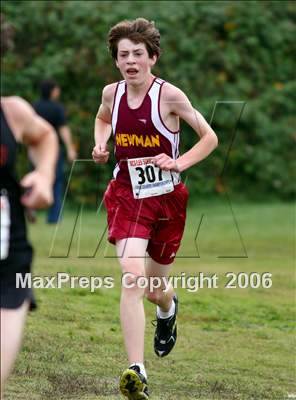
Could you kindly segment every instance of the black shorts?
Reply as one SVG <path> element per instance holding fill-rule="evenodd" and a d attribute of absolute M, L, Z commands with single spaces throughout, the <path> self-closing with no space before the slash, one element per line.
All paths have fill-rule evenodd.
<path fill-rule="evenodd" d="M 23 304 L 25 300 L 28 300 L 30 305 L 30 310 L 33 310 L 37 307 L 32 288 L 26 287 L 22 288 L 22 287 L 16 288 L 16 273 L 10 273 L 8 274 L 1 274 L 1 281 L 0 283 L 1 287 L 0 294 L 1 292 L 0 301 L 0 308 L 9 309 L 15 309 L 19 308 Z M 23 276 L 30 271 L 30 268 L 26 268 L 20 272 Z"/>

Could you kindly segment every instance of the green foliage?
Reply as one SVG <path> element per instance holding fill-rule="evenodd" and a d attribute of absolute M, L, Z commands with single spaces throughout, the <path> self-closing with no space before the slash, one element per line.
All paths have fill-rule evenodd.
<path fill-rule="evenodd" d="M 154 20 L 161 33 L 163 53 L 153 72 L 179 87 L 186 93 L 196 108 L 210 121 L 215 107 L 212 124 L 219 137 L 219 147 L 208 160 L 188 171 L 191 193 L 206 194 L 214 192 L 232 191 L 242 193 L 245 197 L 272 196 L 291 198 L 295 192 L 293 150 L 295 118 L 295 81 L 293 52 L 296 33 L 296 8 L 294 2 L 148 2 L 124 1 L 114 2 L 104 1 L 4 1 L 2 10 L 8 22 L 12 23 L 16 30 L 14 50 L 8 53 L 2 60 L 2 94 L 18 94 L 32 101 L 38 97 L 38 83 L 42 78 L 50 76 L 58 80 L 63 90 L 63 101 L 68 109 L 69 122 L 79 146 L 79 158 L 90 158 L 93 145 L 93 121 L 100 102 L 101 92 L 104 86 L 121 78 L 107 50 L 106 37 L 111 26 L 123 19 L 132 19 L 140 16 Z M 97 188 L 97 173 L 111 176 L 112 167 L 111 163 L 104 168 L 91 168 L 88 163 L 75 178 L 79 194 L 86 197 Z M 182 151 L 189 148 L 196 142 L 196 136 L 192 129 L 184 124 L 182 132 Z"/>

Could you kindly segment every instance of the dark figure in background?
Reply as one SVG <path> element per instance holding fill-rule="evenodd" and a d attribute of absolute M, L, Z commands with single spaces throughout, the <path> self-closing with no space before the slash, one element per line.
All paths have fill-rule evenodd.
<path fill-rule="evenodd" d="M 53 126 L 57 134 L 59 141 L 59 155 L 56 170 L 56 176 L 54 186 L 54 202 L 48 212 L 47 221 L 49 223 L 58 223 L 61 210 L 64 189 L 64 175 L 65 153 L 65 149 L 67 154 L 67 158 L 69 162 L 73 162 L 76 157 L 76 151 L 72 139 L 71 131 L 67 124 L 64 108 L 58 101 L 61 91 L 59 85 L 53 80 L 49 79 L 43 81 L 41 84 L 41 99 L 34 104 L 35 111 Z"/>

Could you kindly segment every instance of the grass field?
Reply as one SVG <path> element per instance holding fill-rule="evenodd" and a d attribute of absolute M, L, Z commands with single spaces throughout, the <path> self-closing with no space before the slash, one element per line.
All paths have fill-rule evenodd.
<path fill-rule="evenodd" d="M 180 303 L 179 325 L 179 338 L 175 349 L 167 358 L 159 359 L 154 355 L 152 343 L 154 329 L 150 321 L 154 319 L 154 307 L 145 301 L 147 316 L 146 341 L 146 367 L 148 371 L 151 400 L 213 399 L 287 399 L 296 397 L 295 354 L 295 265 L 294 240 L 295 230 L 294 210 L 292 204 L 234 204 L 235 224 L 229 207 L 223 203 L 196 203 L 191 201 L 184 240 L 173 270 L 173 275 L 197 276 L 201 272 L 218 275 L 218 289 L 203 289 L 193 292 L 178 287 Z M 42 215 L 29 233 L 36 248 L 34 275 L 54 275 L 58 272 L 66 272 L 74 276 L 112 276 L 116 287 L 112 289 L 98 289 L 93 293 L 84 288 L 70 289 L 67 285 L 62 289 L 35 289 L 39 309 L 29 315 L 22 351 L 7 387 L 6 400 L 77 399 L 81 400 L 120 399 L 118 391 L 118 378 L 127 364 L 119 321 L 120 275 L 112 246 L 108 246 L 104 237 L 95 257 L 91 257 L 105 228 L 105 215 L 89 211 L 83 213 L 77 220 L 78 231 L 74 234 L 71 248 L 66 258 L 76 214 L 68 211 L 56 235 L 52 254 L 61 258 L 48 258 L 55 227 L 47 226 Z M 272 273 L 272 288 L 225 289 L 226 272 Z"/>

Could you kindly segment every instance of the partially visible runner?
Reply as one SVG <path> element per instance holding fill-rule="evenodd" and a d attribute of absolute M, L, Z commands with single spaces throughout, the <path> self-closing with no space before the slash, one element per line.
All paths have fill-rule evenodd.
<path fill-rule="evenodd" d="M 57 153 L 57 141 L 52 127 L 35 113 L 31 106 L 20 97 L 1 97 L 0 181 L 1 233 L 0 287 L 1 296 L 0 301 L 1 327 L 1 399 L 4 391 L 4 385 L 11 371 L 21 344 L 21 340 L 26 316 L 28 309 L 36 307 L 32 292 L 28 287 L 16 288 L 16 274 L 20 273 L 22 277 L 31 270 L 32 254 L 32 248 L 27 238 L 24 209 L 41 208 L 48 207 L 53 201 L 52 189 Z M 17 147 L 21 142 L 28 146 L 29 151 L 36 167 L 34 171 L 24 176 L 20 183 L 16 177 L 17 153 Z M 14 27 L 1 15 L 1 57 L 14 46 Z"/>
<path fill-rule="evenodd" d="M 17 288 L 16 278 L 19 273 L 24 278 L 25 274 L 31 272 L 32 254 L 32 247 L 28 241 L 24 213 L 24 207 L 35 209 L 48 207 L 53 201 L 52 188 L 58 147 L 57 140 L 52 127 L 44 120 L 36 114 L 32 107 L 26 101 L 19 97 L 1 97 L 1 156 L 0 169 L 1 191 L 1 254 L 0 269 L 1 291 L 1 395 L 3 395 L 4 385 L 11 371 L 21 344 L 22 334 L 28 309 L 36 307 L 31 289 L 28 286 Z M 26 174 L 19 183 L 16 175 L 17 155 L 17 148 L 19 143 L 24 143 L 29 149 L 30 155 L 35 165 L 35 170 Z"/>
<path fill-rule="evenodd" d="M 109 184 L 104 196 L 104 200 L 108 215 L 108 240 L 115 245 L 123 276 L 123 283 L 121 293 L 120 316 L 126 350 L 128 355 L 129 367 L 123 373 L 120 379 L 120 389 L 123 395 L 132 400 L 148 399 L 147 375 L 144 364 L 144 344 L 145 316 L 143 304 L 144 295 L 151 302 L 157 305 L 156 316 L 157 322 L 154 340 L 154 349 L 157 356 L 162 357 L 168 355 L 176 343 L 177 334 L 176 319 L 178 308 L 178 299 L 172 287 L 164 292 L 165 284 L 153 290 L 143 289 L 137 283 L 139 278 L 143 276 L 147 278 L 160 277 L 167 281 L 170 269 L 180 245 L 184 229 L 188 196 L 188 191 L 180 178 L 180 173 L 203 160 L 214 150 L 218 143 L 217 136 L 199 112 L 193 108 L 186 95 L 178 88 L 151 73 L 152 68 L 160 55 L 160 35 L 153 22 L 140 18 L 133 21 L 123 21 L 111 28 L 108 38 L 110 52 L 124 80 L 105 86 L 102 95 L 102 101 L 95 120 L 95 145 L 92 155 L 96 163 L 107 163 L 109 155 L 107 143 L 113 131 L 117 164 L 114 170 L 114 178 Z M 183 155 L 179 156 L 180 118 L 190 125 L 201 139 Z"/>

